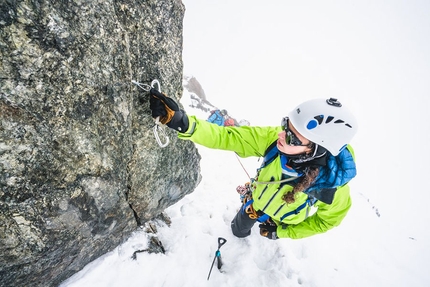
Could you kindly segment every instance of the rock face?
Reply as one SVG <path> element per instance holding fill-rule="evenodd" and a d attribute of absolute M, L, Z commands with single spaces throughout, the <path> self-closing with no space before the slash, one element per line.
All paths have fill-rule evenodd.
<path fill-rule="evenodd" d="M 159 214 L 167 207 L 194 190 L 200 180 L 199 167 L 200 158 L 192 142 L 177 140 L 175 132 L 167 131 L 171 143 L 163 149 L 158 146 L 152 133 L 153 121 L 150 115 L 148 93 L 132 84 L 132 79 L 146 84 L 155 78 L 160 81 L 162 91 L 178 101 L 182 94 L 182 22 L 185 8 L 180 0 L 122 1 L 103 0 L 37 1 L 30 0 L 22 1 L 6 0 L 0 2 L 0 263 L 0 286 L 55 286 L 84 267 L 88 263 L 117 246 L 140 225 Z"/>

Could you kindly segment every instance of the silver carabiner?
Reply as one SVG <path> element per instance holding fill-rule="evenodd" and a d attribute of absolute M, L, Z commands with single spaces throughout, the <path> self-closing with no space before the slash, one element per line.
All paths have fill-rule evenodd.
<path fill-rule="evenodd" d="M 158 116 L 155 120 L 155 124 L 153 130 L 155 138 L 159 146 L 162 147 L 162 148 L 167 146 L 168 145 L 170 140 L 166 133 L 164 129 L 164 127 L 159 120 L 159 118 Z M 161 86 L 158 80 L 156 79 L 154 79 L 151 83 L 151 87 L 157 90 L 161 93 Z M 165 141 L 164 143 L 162 142 L 160 138 L 160 134 L 164 137 Z"/>
<path fill-rule="evenodd" d="M 154 79 L 151 83 L 151 87 L 155 89 L 157 89 L 161 94 L 161 86 L 158 80 L 156 79 Z M 154 86 L 157 85 L 157 87 Z"/>
<path fill-rule="evenodd" d="M 162 124 L 159 120 L 158 116 L 155 120 L 155 124 L 153 128 L 153 130 L 154 136 L 159 146 L 162 148 L 166 147 L 169 144 L 170 140 L 166 133 Z M 161 93 L 161 86 L 158 80 L 154 79 L 151 83 L 150 85 L 146 84 L 143 84 L 136 81 L 132 80 L 132 83 L 136 85 L 142 89 L 148 92 L 153 88 L 157 90 Z M 164 144 L 160 138 L 160 133 L 164 138 L 165 141 Z"/>
<path fill-rule="evenodd" d="M 156 79 L 154 79 L 151 83 L 151 85 L 146 84 L 142 84 L 142 83 L 132 80 L 131 82 L 139 87 L 145 91 L 149 92 L 151 88 L 157 89 L 160 93 L 161 91 L 161 86 L 158 80 Z"/>
<path fill-rule="evenodd" d="M 159 118 L 158 116 L 155 120 L 155 124 L 153 128 L 153 132 L 156 140 L 159 146 L 162 148 L 166 147 L 169 143 L 170 140 L 165 131 L 164 128 L 159 120 Z M 164 143 L 161 141 L 159 133 L 164 137 L 165 141 Z"/>
<path fill-rule="evenodd" d="M 133 80 L 131 82 L 139 87 L 145 91 L 149 92 L 151 88 L 151 86 L 147 84 L 143 84 Z"/>

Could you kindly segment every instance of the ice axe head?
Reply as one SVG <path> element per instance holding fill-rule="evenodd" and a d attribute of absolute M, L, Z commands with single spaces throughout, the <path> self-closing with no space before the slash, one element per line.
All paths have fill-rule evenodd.
<path fill-rule="evenodd" d="M 218 249 L 220 249 L 227 241 L 226 239 L 219 237 L 218 240 Z"/>

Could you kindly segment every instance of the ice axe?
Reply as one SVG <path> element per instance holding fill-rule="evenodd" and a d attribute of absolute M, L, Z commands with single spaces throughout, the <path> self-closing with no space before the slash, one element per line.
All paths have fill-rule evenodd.
<path fill-rule="evenodd" d="M 227 240 L 223 238 L 219 237 L 218 240 L 218 249 L 216 250 L 214 258 L 208 275 L 207 280 L 209 280 L 211 273 L 212 270 L 215 262 L 216 259 L 217 261 L 217 268 L 220 269 L 221 269 L 222 265 L 221 253 L 219 249 L 225 244 Z"/>

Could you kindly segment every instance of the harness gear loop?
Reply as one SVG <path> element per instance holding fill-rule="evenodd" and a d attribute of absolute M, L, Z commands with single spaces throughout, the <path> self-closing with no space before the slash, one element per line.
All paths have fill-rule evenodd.
<path fill-rule="evenodd" d="M 161 148 L 165 147 L 169 144 L 170 140 L 165 131 L 164 127 L 159 120 L 160 120 L 160 116 L 155 119 L 155 124 L 153 128 L 154 138 L 155 136 L 156 141 Z M 161 87 L 160 83 L 158 79 L 153 79 L 150 85 L 137 82 L 137 81 L 132 80 L 132 83 L 136 85 L 145 91 L 149 92 L 150 91 L 152 87 L 153 88 L 157 90 L 161 93 Z M 160 133 L 164 139 L 164 144 L 162 141 L 160 137 Z"/>

